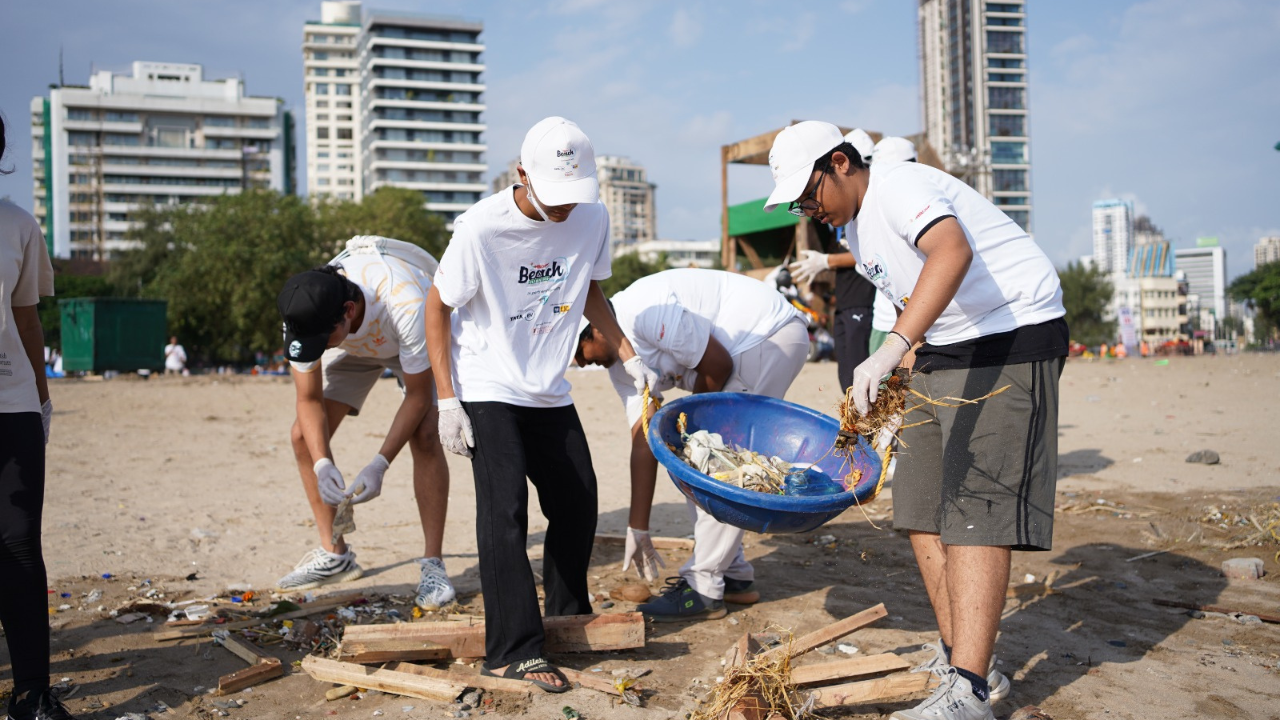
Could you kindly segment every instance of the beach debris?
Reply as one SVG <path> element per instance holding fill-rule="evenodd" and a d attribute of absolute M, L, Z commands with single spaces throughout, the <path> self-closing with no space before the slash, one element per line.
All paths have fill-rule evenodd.
<path fill-rule="evenodd" d="M 1052 717 L 1046 712 L 1037 706 L 1031 705 L 1020 708 L 1010 715 L 1009 720 L 1052 720 Z"/>
<path fill-rule="evenodd" d="M 650 599 L 652 595 L 651 590 L 648 585 L 640 583 L 629 583 L 616 588 L 610 592 L 610 597 L 616 600 L 638 603 L 642 603 Z"/>
<path fill-rule="evenodd" d="M 354 518 L 353 498 L 364 491 L 364 486 L 361 482 L 352 489 L 352 494 L 345 497 L 337 506 L 333 523 L 331 540 L 336 545 L 344 536 L 357 530 Z"/>
<path fill-rule="evenodd" d="M 1242 611 L 1237 609 L 1214 605 L 1204 605 L 1182 601 L 1156 598 L 1152 600 L 1153 604 L 1165 607 L 1181 608 L 1190 611 L 1188 614 L 1201 613 L 1214 613 L 1233 617 L 1238 616 L 1250 615 L 1258 618 L 1263 623 L 1280 624 L 1280 615 L 1249 611 Z"/>
<path fill-rule="evenodd" d="M 1264 573 L 1264 565 L 1262 559 L 1249 557 L 1251 558 L 1235 558 L 1224 561 L 1221 567 L 1223 575 L 1231 579 L 1238 579 L 1255 580 L 1261 578 Z"/>
<path fill-rule="evenodd" d="M 120 615 L 114 618 L 116 622 L 123 624 L 130 624 L 136 621 L 150 617 L 147 614 L 138 612 L 133 612 Z"/>
<path fill-rule="evenodd" d="M 843 492 L 845 488 L 831 480 L 817 468 L 807 464 L 794 464 L 776 456 L 767 457 L 759 453 L 724 442 L 722 435 L 704 429 L 689 433 L 686 414 L 681 413 L 677 421 L 677 428 L 684 443 L 683 449 L 674 452 L 689 465 L 705 475 L 746 490 L 777 495 L 819 495 Z"/>
<path fill-rule="evenodd" d="M 358 692 L 358 688 L 352 685 L 341 685 L 330 689 L 325 692 L 325 697 L 327 701 L 335 701 L 352 695 Z"/>
<path fill-rule="evenodd" d="M 645 645 L 643 614 L 627 613 L 544 617 L 543 622 L 546 635 L 545 648 L 548 652 L 593 652 L 639 648 Z M 485 655 L 485 623 L 482 617 L 460 616 L 458 620 L 388 624 L 348 625 L 344 630 L 343 653 L 351 644 L 390 639 L 434 644 L 445 647 L 452 658 L 479 658 Z"/>
<path fill-rule="evenodd" d="M 219 677 L 217 695 L 227 695 L 284 675 L 284 668 L 280 659 L 265 653 L 255 645 L 226 631 L 214 631 L 213 636 L 215 641 L 250 665 L 247 669 L 241 670 Z"/>
<path fill-rule="evenodd" d="M 1219 454 L 1213 450 L 1206 449 L 1195 452 L 1189 455 L 1185 460 L 1186 463 L 1199 463 L 1209 465 L 1218 464 L 1220 460 Z"/>
<path fill-rule="evenodd" d="M 299 604 L 283 601 L 274 604 L 265 612 L 244 620 L 236 620 L 221 622 L 212 618 L 196 625 L 184 620 L 167 623 L 165 627 L 170 629 L 161 630 L 153 635 L 152 639 L 161 642 L 210 635 L 216 630 L 235 631 L 258 627 L 269 624 L 273 626 L 279 623 L 330 611 L 340 607 L 365 603 L 363 592 L 349 594 L 328 596 Z"/>

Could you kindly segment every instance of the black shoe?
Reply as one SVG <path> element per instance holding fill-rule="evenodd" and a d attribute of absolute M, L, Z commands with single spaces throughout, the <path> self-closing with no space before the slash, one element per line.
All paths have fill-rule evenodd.
<path fill-rule="evenodd" d="M 727 612 L 723 601 L 706 597 L 694 590 L 683 577 L 668 578 L 659 598 L 653 601 L 637 606 L 637 610 L 656 622 L 671 622 L 698 619 L 716 619 L 724 617 Z"/>
<path fill-rule="evenodd" d="M 16 695 L 11 697 L 8 708 L 8 720 L 77 720 L 50 691 L 47 689 L 39 692 L 33 691 L 26 693 L 23 699 L 19 702 Z"/>
<path fill-rule="evenodd" d="M 753 581 L 736 579 L 725 576 L 724 581 L 724 601 L 729 603 L 749 605 L 758 602 L 760 598 L 759 592 L 755 590 Z"/>

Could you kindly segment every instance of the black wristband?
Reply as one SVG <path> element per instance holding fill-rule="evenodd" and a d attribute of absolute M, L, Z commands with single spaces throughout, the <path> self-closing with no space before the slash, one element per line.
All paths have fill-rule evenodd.
<path fill-rule="evenodd" d="M 908 348 L 912 347 L 913 343 L 901 333 L 891 329 L 888 333 L 896 335 L 902 339 L 903 341 L 907 343 Z"/>

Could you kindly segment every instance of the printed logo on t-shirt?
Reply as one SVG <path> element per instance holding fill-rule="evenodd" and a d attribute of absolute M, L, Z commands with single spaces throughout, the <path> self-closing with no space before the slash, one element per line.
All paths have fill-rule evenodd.
<path fill-rule="evenodd" d="M 531 310 L 524 313 L 514 315 L 509 318 L 509 322 L 524 321 L 531 321 L 534 316 L 534 312 Z"/>
<path fill-rule="evenodd" d="M 571 307 L 571 304 L 560 304 L 553 307 L 553 314 L 559 315 L 560 314 L 568 313 Z"/>
<path fill-rule="evenodd" d="M 555 322 L 546 322 L 544 323 L 540 323 L 534 326 L 531 334 L 535 336 L 544 334 L 548 334 L 552 332 Z"/>
<path fill-rule="evenodd" d="M 558 257 L 548 262 L 542 263 L 534 263 L 519 267 L 517 283 L 531 285 L 563 282 L 569 269 L 569 263 L 566 257 Z"/>

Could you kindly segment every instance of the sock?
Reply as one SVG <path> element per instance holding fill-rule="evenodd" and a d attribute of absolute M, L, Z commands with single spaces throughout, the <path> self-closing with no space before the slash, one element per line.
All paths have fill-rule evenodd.
<path fill-rule="evenodd" d="M 965 669 L 956 667 L 955 669 L 960 675 L 970 682 L 974 695 L 983 701 L 988 701 L 989 697 L 990 689 L 986 679 Z"/>
<path fill-rule="evenodd" d="M 942 647 L 949 664 L 949 661 L 951 656 L 952 648 L 948 645 L 944 641 L 940 639 L 939 641 Z"/>

